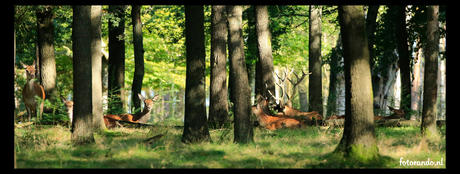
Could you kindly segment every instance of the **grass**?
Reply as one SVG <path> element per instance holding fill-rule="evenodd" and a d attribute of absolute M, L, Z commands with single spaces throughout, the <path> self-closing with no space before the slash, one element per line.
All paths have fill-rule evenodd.
<path fill-rule="evenodd" d="M 287 130 L 268 131 L 254 128 L 254 143 L 243 145 L 233 143 L 233 129 L 219 129 L 210 131 L 213 143 L 202 143 L 191 145 L 185 145 L 180 141 L 183 130 L 179 129 L 162 127 L 137 129 L 125 128 L 118 128 L 99 134 L 95 134 L 96 144 L 84 147 L 75 147 L 71 145 L 70 140 L 71 135 L 68 127 L 44 125 L 35 125 L 29 128 L 15 129 L 16 141 L 17 168 L 356 168 L 363 167 L 339 157 L 331 157 L 331 153 L 339 142 L 342 135 L 343 129 L 331 129 L 312 127 L 302 130 Z M 441 131 L 442 139 L 436 142 L 429 142 L 420 137 L 420 129 L 416 127 L 407 127 L 405 128 L 376 128 L 377 143 L 380 154 L 392 159 L 382 164 L 372 164 L 364 167 L 369 168 L 377 167 L 382 168 L 445 168 L 445 166 L 401 166 L 399 161 L 402 156 L 404 160 L 419 161 L 425 161 L 429 158 L 433 161 L 439 161 L 442 157 L 445 165 L 446 155 L 445 126 Z M 165 136 L 156 142 L 146 146 L 141 143 L 145 139 L 166 132 Z"/>

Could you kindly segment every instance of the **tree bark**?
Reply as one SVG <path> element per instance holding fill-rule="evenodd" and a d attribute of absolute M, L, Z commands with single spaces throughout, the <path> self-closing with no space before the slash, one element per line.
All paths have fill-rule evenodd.
<path fill-rule="evenodd" d="M 317 111 L 321 115 L 323 115 L 322 92 L 322 74 L 321 70 L 322 66 L 321 59 L 321 34 L 322 36 L 321 27 L 321 6 L 317 7 L 310 5 L 310 14 L 309 19 L 310 23 L 309 42 L 309 71 L 312 73 L 309 77 L 309 102 L 311 106 L 310 111 Z"/>
<path fill-rule="evenodd" d="M 207 123 L 205 102 L 206 98 L 205 87 L 205 47 L 204 24 L 204 9 L 202 5 L 197 6 L 185 6 L 186 43 L 186 57 L 187 61 L 186 74 L 185 108 L 184 132 L 181 141 L 185 143 L 195 143 L 205 141 L 211 141 L 211 137 L 210 137 Z"/>
<path fill-rule="evenodd" d="M 250 98 L 250 88 L 246 68 L 244 53 L 244 48 L 242 28 L 242 6 L 227 6 L 228 21 L 229 27 L 228 39 L 230 68 L 230 75 L 233 80 L 231 81 L 230 86 L 232 100 L 235 101 L 233 109 L 234 117 L 234 143 L 249 143 L 254 141 L 253 136 L 253 128 L 251 120 L 252 112 Z"/>
<path fill-rule="evenodd" d="M 257 42 L 258 60 L 256 62 L 255 89 L 256 93 L 260 93 L 263 96 L 269 98 L 270 101 L 274 100 L 269 94 L 267 90 L 270 90 L 272 94 L 275 94 L 275 86 L 273 77 L 272 73 L 274 69 L 273 68 L 273 60 L 271 44 L 271 36 L 269 26 L 268 14 L 268 10 L 266 5 L 255 5 L 255 30 Z M 265 113 L 269 114 L 269 111 L 264 110 Z"/>
<path fill-rule="evenodd" d="M 132 90 L 132 99 L 134 106 L 134 110 L 138 112 L 135 113 L 141 113 L 141 102 L 137 94 L 141 92 L 144 74 L 144 57 L 143 40 L 142 25 L 140 15 L 141 9 L 141 5 L 132 5 L 132 9 L 131 13 L 133 29 L 133 39 L 134 51 L 135 67 L 133 79 Z M 145 124 L 148 118 L 147 118 L 138 121 Z"/>
<path fill-rule="evenodd" d="M 411 73 L 410 59 L 411 55 L 409 54 L 408 43 L 408 35 L 406 29 L 406 15 L 405 10 L 406 6 L 396 6 L 396 34 L 395 32 L 398 47 L 399 61 L 401 80 L 401 94 L 400 109 L 404 109 L 405 113 L 409 113 L 410 109 L 411 97 L 411 83 L 410 79 Z M 410 119 L 410 114 L 406 114 L 405 117 L 406 119 Z"/>
<path fill-rule="evenodd" d="M 335 47 L 333 48 L 332 53 L 330 64 L 330 74 L 329 91 L 329 95 L 327 101 L 327 106 L 328 108 L 326 113 L 326 117 L 337 115 L 338 115 L 337 108 L 337 100 L 339 96 L 338 97 L 337 90 L 337 82 L 339 58 L 340 54 L 338 51 L 342 45 L 341 33 L 340 35 L 339 33 L 339 38 L 337 39 L 337 43 Z"/>
<path fill-rule="evenodd" d="M 101 18 L 102 14 L 102 5 L 96 6 L 91 6 L 91 55 L 92 64 L 91 62 L 92 70 L 92 96 L 93 96 L 92 100 L 93 110 L 92 109 L 93 117 L 93 128 L 95 132 L 100 132 L 105 130 L 105 124 L 102 117 L 103 113 L 102 104 L 102 79 L 101 75 L 102 69 L 102 63 L 101 42 L 102 32 L 101 28 L 102 24 Z"/>
<path fill-rule="evenodd" d="M 379 156 L 374 129 L 374 123 L 372 105 L 372 94 L 371 77 L 367 44 L 367 39 L 364 21 L 364 15 L 362 6 L 339 6 L 339 19 L 341 30 L 343 44 L 345 67 L 345 94 L 346 98 L 345 125 L 343 137 L 334 152 L 342 155 L 346 157 L 351 157 L 358 161 L 361 161 L 378 158 Z"/>
<path fill-rule="evenodd" d="M 228 120 L 228 113 L 227 90 L 227 84 L 226 61 L 226 53 L 227 33 L 227 29 L 225 9 L 225 5 L 213 5 L 211 15 L 211 53 L 210 72 L 211 70 L 210 79 L 210 93 L 209 118 L 208 123 L 211 128 L 221 128 Z"/>
<path fill-rule="evenodd" d="M 44 6 L 41 8 L 37 8 L 36 14 L 37 16 L 37 39 L 39 59 L 40 81 L 44 89 L 46 99 L 53 101 L 53 98 L 58 94 L 55 94 L 56 80 L 56 70 L 54 42 L 54 28 L 53 21 L 54 15 L 52 12 L 52 6 Z M 52 108 L 45 108 L 44 112 L 48 113 L 52 113 Z"/>
<path fill-rule="evenodd" d="M 73 56 L 73 68 L 74 76 L 73 74 L 74 94 L 74 111 L 73 115 L 71 140 L 73 144 L 78 145 L 91 144 L 95 142 L 93 135 L 93 127 L 92 123 L 93 119 L 92 110 L 93 109 L 92 102 L 92 75 L 91 46 L 91 36 L 87 33 L 91 33 L 91 6 L 73 6 L 73 15 L 74 13 L 73 22 L 72 38 Z"/>
<path fill-rule="evenodd" d="M 428 6 L 427 15 L 427 43 L 425 51 L 425 67 L 424 82 L 423 103 L 421 133 L 426 137 L 432 138 L 436 138 L 438 135 L 436 127 L 436 123 L 437 109 L 436 105 L 437 99 L 437 84 L 433 82 L 437 82 L 438 64 L 439 39 L 438 20 L 439 6 Z"/>
<path fill-rule="evenodd" d="M 124 84 L 125 58 L 124 24 L 124 13 L 126 6 L 122 5 L 109 5 L 109 12 L 114 14 L 114 16 L 120 19 L 118 24 L 119 25 L 115 26 L 111 19 L 109 22 L 109 54 L 108 77 L 109 82 L 108 91 L 108 96 L 112 102 L 108 102 L 109 104 L 108 109 L 108 113 L 115 114 L 115 115 L 120 114 L 126 113 L 124 110 L 124 103 L 125 99 Z"/>
<path fill-rule="evenodd" d="M 374 64 L 374 52 L 373 48 L 374 42 L 374 34 L 376 26 L 376 22 L 379 6 L 380 5 L 370 5 L 368 9 L 366 20 L 366 24 L 367 36 L 369 53 L 370 65 L 371 71 L 372 71 Z"/>

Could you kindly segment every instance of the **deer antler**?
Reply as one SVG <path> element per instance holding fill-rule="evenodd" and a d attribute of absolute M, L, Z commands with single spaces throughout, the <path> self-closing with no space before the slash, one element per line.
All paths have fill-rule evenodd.
<path fill-rule="evenodd" d="M 299 83 L 303 81 L 306 76 L 311 74 L 311 72 L 307 74 L 302 70 L 300 71 L 302 71 L 302 75 L 300 79 L 299 77 L 295 71 L 292 71 L 294 74 L 297 80 L 297 81 L 295 84 L 291 79 L 287 78 L 292 85 L 293 83 L 294 88 L 293 95 L 292 93 L 292 98 L 287 95 L 286 93 L 288 100 L 286 103 L 288 103 L 288 106 L 292 106 L 291 103 L 291 102 L 294 97 L 297 90 L 297 87 Z"/>

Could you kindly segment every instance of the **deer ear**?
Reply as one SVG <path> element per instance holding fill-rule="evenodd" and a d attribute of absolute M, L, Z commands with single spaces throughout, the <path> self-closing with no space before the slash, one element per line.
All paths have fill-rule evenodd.
<path fill-rule="evenodd" d="M 160 98 L 160 94 L 159 96 L 158 94 L 154 96 L 152 100 L 155 101 L 159 100 Z"/>
<path fill-rule="evenodd" d="M 24 68 L 27 68 L 27 64 L 26 66 L 21 60 L 20 62 Z"/>
<path fill-rule="evenodd" d="M 35 69 L 36 65 L 35 61 L 36 63 L 35 59 L 31 66 L 33 66 Z"/>
<path fill-rule="evenodd" d="M 391 110 L 389 111 L 395 111 L 395 109 L 389 106 L 387 107 Z"/>
<path fill-rule="evenodd" d="M 61 102 L 64 103 L 67 101 L 63 96 L 60 96 Z"/>
<path fill-rule="evenodd" d="M 144 101 L 146 99 L 139 93 L 138 92 L 139 99 L 142 101 Z"/>

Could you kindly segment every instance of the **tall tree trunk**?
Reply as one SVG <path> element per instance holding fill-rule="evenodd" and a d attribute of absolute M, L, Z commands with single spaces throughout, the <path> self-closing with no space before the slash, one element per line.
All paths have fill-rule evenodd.
<path fill-rule="evenodd" d="M 425 53 L 425 68 L 424 81 L 423 104 L 422 117 L 421 132 L 425 137 L 434 138 L 438 136 L 437 132 L 436 123 L 437 109 L 436 105 L 437 99 L 437 84 L 433 82 L 437 82 L 438 64 L 439 39 L 438 20 L 439 6 L 428 6 L 427 15 L 427 43 Z"/>
<path fill-rule="evenodd" d="M 366 25 L 368 45 L 369 53 L 370 64 L 371 72 L 374 65 L 374 52 L 373 48 L 374 42 L 374 34 L 376 26 L 376 20 L 378 12 L 379 6 L 380 5 L 370 5 L 368 9 L 366 20 Z"/>
<path fill-rule="evenodd" d="M 101 19 L 102 13 L 102 6 L 100 5 L 93 6 L 91 8 L 91 55 L 92 65 L 91 63 L 92 69 L 92 96 L 93 96 L 92 100 L 93 110 L 92 109 L 93 117 L 93 128 L 95 132 L 100 132 L 105 130 L 105 126 L 102 115 L 103 115 L 102 104 L 102 79 L 101 75 L 102 69 L 102 64 L 101 41 L 102 33 L 101 29 L 102 23 Z"/>
<path fill-rule="evenodd" d="M 269 26 L 268 14 L 268 10 L 266 5 L 261 6 L 256 4 L 255 9 L 255 30 L 257 42 L 258 58 L 260 58 L 256 62 L 255 88 L 256 93 L 260 93 L 263 96 L 269 98 L 269 100 L 274 100 L 269 94 L 267 90 L 270 90 L 272 94 L 275 94 L 275 86 L 273 77 L 272 73 L 274 69 L 273 68 L 273 60 L 271 44 L 271 36 Z M 268 111 L 264 110 L 265 113 L 271 113 Z"/>
<path fill-rule="evenodd" d="M 109 59 L 108 71 L 109 77 L 108 96 L 111 100 L 117 102 L 108 102 L 109 104 L 108 109 L 110 114 L 120 114 L 125 113 L 124 108 L 125 95 L 124 88 L 125 55 L 124 25 L 124 14 L 126 6 L 124 5 L 109 5 L 109 12 L 113 13 L 115 17 L 121 19 L 116 27 L 113 22 L 109 21 Z"/>
<path fill-rule="evenodd" d="M 36 14 L 37 16 L 37 38 L 39 59 L 40 81 L 44 89 L 46 98 L 51 101 L 55 100 L 57 101 L 55 96 L 57 95 L 55 90 L 56 84 L 56 69 L 54 43 L 54 28 L 53 21 L 54 15 L 52 12 L 52 6 L 43 6 L 43 8 L 37 8 Z M 45 108 L 44 112 L 48 113 L 52 113 L 52 108 Z"/>
<path fill-rule="evenodd" d="M 374 125 L 372 105 L 372 94 L 371 77 L 367 44 L 367 39 L 364 21 L 364 15 L 362 6 L 339 6 L 339 19 L 341 30 L 343 45 L 345 65 L 345 93 L 346 99 L 345 124 L 343 136 L 339 144 L 336 148 L 334 152 L 344 156 L 353 158 L 358 161 L 371 160 L 378 158 L 379 156 L 374 129 Z"/>
<path fill-rule="evenodd" d="M 231 96 L 233 101 L 235 101 L 233 109 L 234 117 L 234 142 L 239 143 L 249 143 L 254 141 L 253 136 L 253 129 L 251 119 L 252 114 L 250 96 L 250 89 L 247 74 L 244 53 L 244 48 L 242 28 L 242 6 L 227 6 L 228 21 L 229 27 L 228 40 L 230 68 L 230 75 L 233 79 L 230 84 Z"/>
<path fill-rule="evenodd" d="M 309 42 L 309 70 L 312 74 L 309 77 L 309 102 L 311 106 L 310 111 L 317 111 L 321 115 L 323 115 L 322 92 L 322 74 L 321 70 L 322 66 L 321 59 L 321 34 L 322 36 L 321 27 L 321 6 L 317 7 L 310 5 L 310 14 L 309 19 L 310 23 Z"/>
<path fill-rule="evenodd" d="M 211 141 L 211 137 L 210 137 L 207 123 L 205 102 L 206 98 L 205 87 L 205 47 L 204 24 L 204 9 L 202 5 L 197 6 L 185 6 L 186 44 L 186 57 L 187 61 L 186 74 L 185 108 L 184 132 L 181 141 L 185 143 L 195 143 L 205 141 Z"/>
<path fill-rule="evenodd" d="M 71 133 L 72 131 L 71 139 L 72 143 L 76 145 L 91 144 L 95 142 L 93 135 L 93 127 L 92 123 L 93 119 L 92 111 L 93 107 L 92 102 L 92 72 L 91 49 L 91 35 L 87 34 L 91 32 L 91 6 L 73 6 L 73 15 L 74 13 L 73 22 L 72 38 L 73 56 L 73 64 L 74 104 L 74 109 Z"/>
<path fill-rule="evenodd" d="M 141 5 L 132 5 L 132 11 L 131 18 L 132 16 L 133 34 L 134 55 L 135 63 L 135 67 L 132 88 L 132 100 L 134 104 L 134 110 L 138 112 L 135 113 L 140 113 L 141 111 L 141 102 L 137 94 L 141 92 L 144 74 L 144 57 L 143 40 L 142 25 L 140 15 L 141 9 Z M 144 121 L 148 121 L 146 119 L 142 120 L 141 118 L 140 122 L 145 123 Z"/>
<path fill-rule="evenodd" d="M 332 53 L 330 64 L 330 76 L 329 91 L 329 95 L 327 101 L 327 106 L 328 108 L 326 114 L 327 117 L 335 115 L 338 115 L 337 108 L 337 100 L 339 96 L 338 97 L 337 88 L 337 78 L 338 74 L 339 56 L 341 55 L 339 52 L 341 46 L 342 48 L 341 34 L 339 34 L 339 38 L 337 40 L 336 46 L 333 48 Z"/>
<path fill-rule="evenodd" d="M 211 70 L 210 79 L 210 93 L 209 118 L 208 123 L 211 128 L 219 128 L 227 122 L 228 118 L 227 88 L 227 84 L 226 79 L 227 79 L 226 66 L 226 54 L 227 32 L 227 26 L 226 22 L 227 20 L 225 12 L 225 5 L 213 5 L 211 15 L 211 53 L 210 72 Z"/>
<path fill-rule="evenodd" d="M 411 83 L 410 79 L 411 73 L 410 59 L 411 55 L 409 54 L 408 43 L 408 35 L 406 29 L 406 15 L 405 10 L 406 6 L 395 6 L 397 12 L 396 17 L 396 37 L 397 41 L 399 58 L 399 62 L 401 77 L 401 94 L 400 109 L 404 109 L 405 113 L 409 113 L 410 109 L 411 97 Z M 406 114 L 406 119 L 410 119 L 410 114 Z"/>
<path fill-rule="evenodd" d="M 412 82 L 413 83 L 411 93 L 412 91 L 411 98 L 412 96 L 411 103 L 411 109 L 416 113 L 412 114 L 411 119 L 416 119 L 414 115 L 418 115 L 419 111 L 419 104 L 421 97 L 420 98 L 421 76 L 421 60 L 422 48 L 418 48 L 420 49 L 415 53 L 415 57 L 414 61 L 415 61 L 414 65 Z M 416 44 L 420 44 L 418 40 Z"/>

